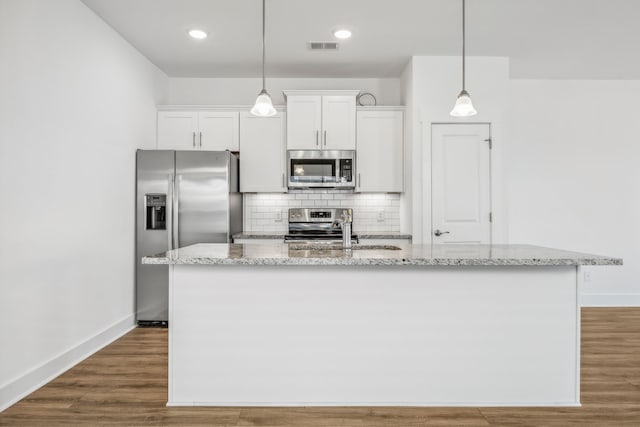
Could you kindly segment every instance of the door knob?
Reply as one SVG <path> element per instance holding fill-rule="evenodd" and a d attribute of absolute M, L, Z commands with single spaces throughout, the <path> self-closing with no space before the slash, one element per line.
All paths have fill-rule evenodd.
<path fill-rule="evenodd" d="M 434 232 L 435 237 L 436 236 L 440 236 L 444 234 L 450 234 L 450 232 L 448 231 L 441 231 L 438 229 L 437 228 Z"/>

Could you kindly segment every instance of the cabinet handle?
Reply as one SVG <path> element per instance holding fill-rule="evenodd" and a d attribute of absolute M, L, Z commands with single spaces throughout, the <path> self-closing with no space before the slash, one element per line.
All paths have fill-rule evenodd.
<path fill-rule="evenodd" d="M 362 174 L 358 173 L 358 187 L 361 188 L 361 175 Z"/>
<path fill-rule="evenodd" d="M 193 148 L 197 147 L 196 146 L 195 137 L 196 137 L 196 133 L 194 132 L 192 132 L 192 136 Z"/>
<path fill-rule="evenodd" d="M 200 132 L 199 135 L 199 147 L 202 148 L 202 132 Z"/>
<path fill-rule="evenodd" d="M 285 188 L 285 175 L 283 172 L 282 177 L 282 187 Z"/>
<path fill-rule="evenodd" d="M 318 147 L 319 143 L 319 132 L 317 129 L 316 134 L 316 144 Z"/>
<path fill-rule="evenodd" d="M 326 148 L 327 142 L 327 132 L 325 129 L 324 134 L 324 145 Z"/>

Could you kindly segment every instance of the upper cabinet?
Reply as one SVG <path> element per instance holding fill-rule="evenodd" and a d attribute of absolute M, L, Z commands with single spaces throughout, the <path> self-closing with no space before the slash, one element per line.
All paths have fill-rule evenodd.
<path fill-rule="evenodd" d="M 279 112 L 273 117 L 256 117 L 247 112 L 242 112 L 240 119 L 240 123 L 242 143 L 242 148 L 240 164 L 240 192 L 287 192 L 285 158 L 285 113 Z"/>
<path fill-rule="evenodd" d="M 301 91 L 284 91 L 287 102 L 287 149 L 310 150 L 324 149 L 329 150 L 354 150 L 356 146 L 356 97 L 359 91 Z"/>
<path fill-rule="evenodd" d="M 157 149 L 193 150 L 208 150 L 213 151 L 222 150 L 239 151 L 239 112 L 235 111 L 159 111 L 157 127 Z"/>
<path fill-rule="evenodd" d="M 239 151 L 239 112 L 200 111 L 198 115 L 199 123 L 199 143 L 200 149 L 207 150 L 222 150 Z"/>
<path fill-rule="evenodd" d="M 357 162 L 356 166 L 357 176 L 356 192 L 403 192 L 404 122 L 403 110 L 395 109 L 384 110 L 381 106 L 370 110 L 362 109 L 357 112 Z"/>
<path fill-rule="evenodd" d="M 320 134 L 322 126 L 322 96 L 307 96 L 301 95 L 287 97 L 287 112 L 288 116 L 287 127 L 287 145 L 289 149 L 320 149 Z"/>
<path fill-rule="evenodd" d="M 194 111 L 159 111 L 157 119 L 157 149 L 196 149 L 197 145 L 198 113 Z"/>

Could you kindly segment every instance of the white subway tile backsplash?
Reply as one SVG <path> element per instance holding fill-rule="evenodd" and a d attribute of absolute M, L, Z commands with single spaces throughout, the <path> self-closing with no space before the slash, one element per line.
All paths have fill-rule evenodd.
<path fill-rule="evenodd" d="M 284 233 L 288 230 L 287 214 L 290 207 L 349 207 L 354 209 L 354 221 L 353 228 L 355 233 L 372 232 L 400 232 L 400 194 L 370 193 L 363 194 L 347 192 L 343 190 L 292 190 L 288 194 L 272 193 L 248 193 L 244 195 L 244 222 L 245 232 L 260 231 L 279 233 Z M 384 221 L 378 221 L 379 212 L 383 212 Z M 277 212 L 282 212 L 282 220 L 278 221 Z"/>

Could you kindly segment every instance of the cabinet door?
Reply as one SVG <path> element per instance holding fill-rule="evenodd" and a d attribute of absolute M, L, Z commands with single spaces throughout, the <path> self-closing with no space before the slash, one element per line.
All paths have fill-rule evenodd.
<path fill-rule="evenodd" d="M 355 96 L 339 96 L 322 96 L 322 122 L 323 126 L 321 138 L 323 149 L 335 149 L 354 150 L 356 146 L 356 115 Z"/>
<path fill-rule="evenodd" d="M 321 149 L 321 143 L 322 105 L 322 97 L 313 95 L 309 96 L 298 95 L 300 96 L 291 96 L 287 98 L 287 149 Z"/>
<path fill-rule="evenodd" d="M 157 149 L 168 149 L 185 150 L 196 149 L 198 141 L 197 136 L 197 127 L 198 116 L 197 112 L 191 111 L 160 111 L 157 117 Z"/>
<path fill-rule="evenodd" d="M 363 192 L 403 192 L 403 111 L 358 111 L 357 116 L 357 156 L 356 171 L 358 175 L 356 191 Z"/>
<path fill-rule="evenodd" d="M 222 150 L 239 151 L 239 112 L 231 112 L 201 111 L 199 114 L 199 132 L 197 140 L 200 149 L 213 151 Z"/>
<path fill-rule="evenodd" d="M 240 175 L 240 192 L 286 192 L 285 144 L 284 140 L 285 128 L 285 113 L 280 113 L 271 117 L 256 117 L 247 112 L 242 112 L 240 118 L 241 134 Z"/>

